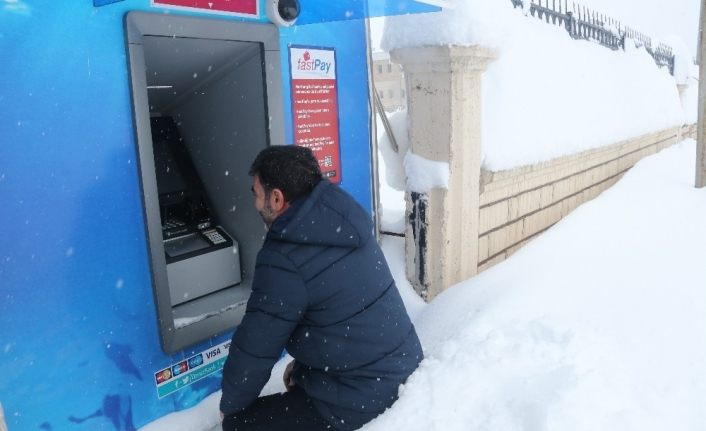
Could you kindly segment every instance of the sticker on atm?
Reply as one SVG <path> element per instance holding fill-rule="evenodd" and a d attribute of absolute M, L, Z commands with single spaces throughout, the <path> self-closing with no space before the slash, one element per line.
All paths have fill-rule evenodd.
<path fill-rule="evenodd" d="M 188 366 L 187 361 L 183 361 L 178 364 L 172 366 L 172 371 L 174 376 L 178 376 L 184 373 L 188 370 Z"/>
<path fill-rule="evenodd" d="M 198 354 L 188 360 L 189 369 L 193 369 L 203 364 L 203 356 L 202 354 Z"/>
<path fill-rule="evenodd" d="M 171 367 L 160 371 L 156 373 L 155 374 L 156 384 L 160 384 L 172 378 L 172 376 Z"/>
<path fill-rule="evenodd" d="M 171 394 L 189 385 L 210 375 L 221 371 L 227 358 L 231 342 L 226 342 L 194 355 L 186 359 L 173 364 L 155 373 L 155 379 L 158 398 L 162 398 Z"/>
<path fill-rule="evenodd" d="M 339 114 L 336 66 L 336 51 L 332 48 L 317 48 L 302 46 L 290 46 L 289 50 L 294 140 L 295 145 L 306 147 L 311 150 L 319 163 L 323 175 L 333 183 L 340 184 L 342 180 L 340 147 Z"/>

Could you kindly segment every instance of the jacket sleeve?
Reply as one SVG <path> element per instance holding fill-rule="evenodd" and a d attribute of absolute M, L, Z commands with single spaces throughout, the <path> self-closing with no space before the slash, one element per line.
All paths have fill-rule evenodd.
<path fill-rule="evenodd" d="M 234 334 L 228 357 L 224 366 L 220 410 L 227 415 L 239 412 L 249 406 L 257 397 L 269 379 L 273 365 L 280 357 L 290 336 L 305 313 L 307 304 L 307 297 L 304 283 L 293 264 L 279 252 L 263 249 L 258 254 L 251 293 L 244 318 Z"/>

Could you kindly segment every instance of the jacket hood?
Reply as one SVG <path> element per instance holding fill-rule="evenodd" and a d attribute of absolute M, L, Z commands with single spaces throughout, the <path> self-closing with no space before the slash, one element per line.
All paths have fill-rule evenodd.
<path fill-rule="evenodd" d="M 372 235 L 373 228 L 370 216 L 353 198 L 340 188 L 323 178 L 312 191 L 309 195 L 296 201 L 279 217 L 274 221 L 267 235 L 267 239 L 298 244 L 306 244 L 343 247 L 358 247 L 366 243 Z"/>

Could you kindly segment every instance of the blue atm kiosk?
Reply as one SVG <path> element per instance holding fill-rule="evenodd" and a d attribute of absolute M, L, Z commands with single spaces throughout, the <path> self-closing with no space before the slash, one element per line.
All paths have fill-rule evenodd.
<path fill-rule="evenodd" d="M 313 149 L 326 173 L 373 213 L 370 81 L 365 17 L 437 11 L 436 7 L 416 0 L 79 0 L 75 1 L 15 0 L 0 3 L 0 141 L 0 233 L 0 402 L 8 430 L 133 430 L 172 412 L 191 407 L 220 388 L 220 372 L 249 295 L 255 257 L 266 231 L 253 206 L 247 168 L 259 150 L 269 145 L 305 145 Z"/>

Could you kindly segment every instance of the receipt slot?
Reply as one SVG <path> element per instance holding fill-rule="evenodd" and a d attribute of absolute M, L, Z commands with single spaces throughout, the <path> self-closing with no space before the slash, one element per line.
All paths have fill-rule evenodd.
<path fill-rule="evenodd" d="M 183 16 L 130 12 L 126 19 L 134 120 L 136 126 L 142 193 L 154 291 L 163 350 L 171 353 L 235 327 L 242 318 L 250 290 L 255 258 L 265 234 L 264 224 L 252 205 L 251 180 L 247 173 L 251 162 L 265 146 L 283 144 L 283 129 L 279 42 L 278 30 L 274 25 L 213 20 Z"/>

